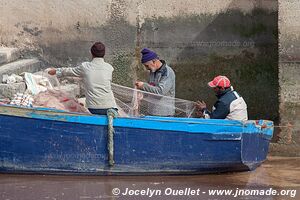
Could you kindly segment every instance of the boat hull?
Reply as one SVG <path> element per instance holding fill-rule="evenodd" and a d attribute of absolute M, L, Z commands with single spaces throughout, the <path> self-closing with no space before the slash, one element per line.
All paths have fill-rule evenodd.
<path fill-rule="evenodd" d="M 105 116 L 89 116 L 41 111 L 37 114 L 35 110 L 28 109 L 18 114 L 4 113 L 0 115 L 1 128 L 0 133 L 0 172 L 9 173 L 73 174 L 107 175 L 112 174 L 118 175 L 125 174 L 143 175 L 148 174 L 194 174 L 252 170 L 262 163 L 266 158 L 272 129 L 272 123 L 264 121 L 259 123 L 254 121 L 246 123 L 238 122 L 231 124 L 226 120 L 209 120 L 148 117 L 136 119 L 124 118 L 118 118 L 114 120 L 114 147 L 113 152 L 114 166 L 109 166 L 107 145 L 108 136 L 107 120 Z M 263 124 L 267 123 L 268 127 L 262 128 Z"/>

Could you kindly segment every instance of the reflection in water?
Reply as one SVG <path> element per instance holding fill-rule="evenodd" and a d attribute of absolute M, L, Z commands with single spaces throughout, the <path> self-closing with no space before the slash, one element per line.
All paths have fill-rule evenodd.
<path fill-rule="evenodd" d="M 264 164 L 252 172 L 232 173 L 224 174 L 180 176 L 55 176 L 51 175 L 47 176 L 35 175 L 0 175 L 0 200 L 55 200 L 72 200 L 81 199 L 85 200 L 100 199 L 149 199 L 151 195 L 153 199 L 244 199 L 270 199 L 274 200 L 283 199 L 299 199 L 300 195 L 295 193 L 295 190 L 300 193 L 300 158 L 292 158 L 270 157 Z M 263 190 L 266 192 L 288 190 L 292 191 L 283 191 L 286 195 L 280 195 L 250 196 L 250 189 L 257 191 Z M 232 190 L 232 195 L 208 195 L 209 191 L 214 189 L 225 190 Z M 235 191 L 249 195 L 238 195 L 235 198 Z M 114 196 L 113 193 L 122 192 L 119 196 Z M 129 192 L 132 195 L 121 195 L 125 192 Z M 143 193 L 143 195 L 136 196 L 134 193 Z M 186 195 L 191 194 L 191 196 Z"/>

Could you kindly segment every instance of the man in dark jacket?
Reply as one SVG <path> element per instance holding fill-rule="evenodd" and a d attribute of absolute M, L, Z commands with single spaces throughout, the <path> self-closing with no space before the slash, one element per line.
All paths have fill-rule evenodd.
<path fill-rule="evenodd" d="M 207 108 L 205 102 L 199 100 L 196 104 L 197 110 L 198 108 L 198 113 L 202 114 L 204 118 L 209 119 L 219 119 L 242 120 L 248 120 L 247 110 L 247 106 L 243 98 L 231 87 L 230 80 L 225 76 L 218 76 L 208 83 L 208 86 L 212 88 L 216 94 L 218 100 L 214 105 L 211 113 Z"/>

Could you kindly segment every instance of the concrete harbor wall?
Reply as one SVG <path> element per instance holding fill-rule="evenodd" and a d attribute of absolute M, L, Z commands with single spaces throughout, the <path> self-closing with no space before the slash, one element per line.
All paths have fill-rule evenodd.
<path fill-rule="evenodd" d="M 271 152 L 275 155 L 279 155 L 300 156 L 300 2 L 296 0 L 279 0 L 279 77 L 279 94 L 280 104 L 279 108 L 280 124 L 280 133 L 278 134 L 277 143 L 271 146 Z"/>

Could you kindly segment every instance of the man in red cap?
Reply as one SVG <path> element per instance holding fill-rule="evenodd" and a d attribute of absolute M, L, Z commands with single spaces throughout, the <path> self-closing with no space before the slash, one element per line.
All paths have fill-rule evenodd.
<path fill-rule="evenodd" d="M 212 112 L 208 111 L 208 110 L 204 101 L 197 101 L 196 106 L 198 110 L 198 115 L 203 117 L 207 119 L 219 119 L 242 120 L 248 120 L 247 106 L 243 98 L 231 87 L 230 80 L 225 76 L 219 76 L 216 77 L 208 83 L 208 86 L 212 88 L 216 94 L 218 101 L 214 104 Z"/>

